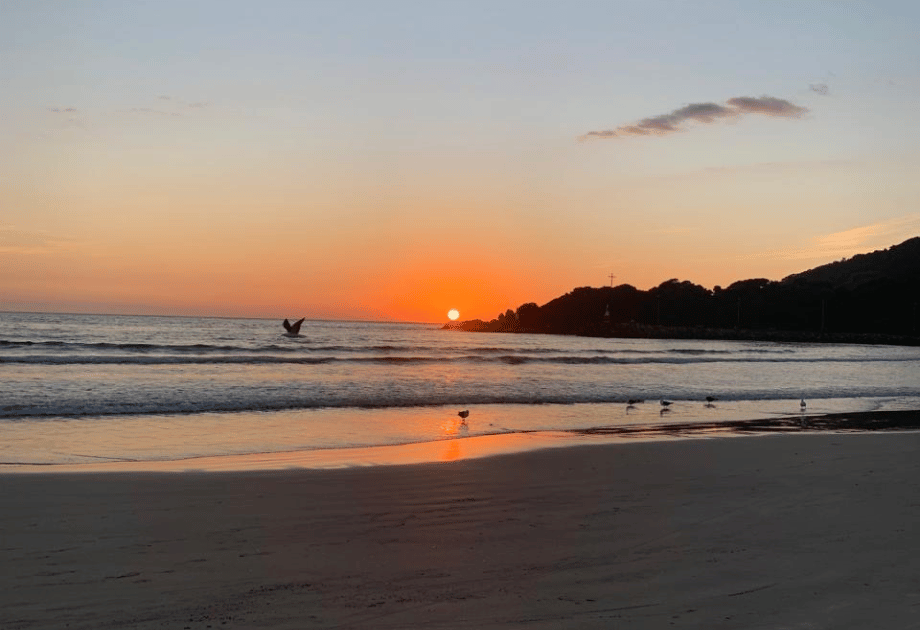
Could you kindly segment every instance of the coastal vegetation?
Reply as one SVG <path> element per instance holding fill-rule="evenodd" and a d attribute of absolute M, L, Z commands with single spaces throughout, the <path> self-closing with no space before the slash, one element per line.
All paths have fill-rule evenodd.
<path fill-rule="evenodd" d="M 920 237 L 914 237 L 896 246 L 827 264 L 775 281 L 764 278 L 742 280 L 725 287 L 708 288 L 674 278 L 646 291 L 624 284 L 614 287 L 579 287 L 541 306 L 531 302 L 506 311 L 490 321 L 476 320 L 448 323 L 443 328 L 479 332 L 536 333 L 613 337 L 646 338 L 756 339 L 778 341 L 816 341 L 920 345 Z"/>

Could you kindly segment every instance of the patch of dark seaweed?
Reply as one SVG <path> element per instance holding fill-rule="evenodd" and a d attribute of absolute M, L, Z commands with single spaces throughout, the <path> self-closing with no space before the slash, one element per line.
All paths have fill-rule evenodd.
<path fill-rule="evenodd" d="M 697 422 L 611 427 L 596 427 L 571 431 L 577 434 L 628 437 L 653 437 L 657 436 L 686 437 L 721 433 L 744 434 L 794 433 L 801 432 L 863 432 L 909 430 L 920 430 L 920 411 L 908 410 L 902 411 L 867 412 L 785 417 L 764 419 L 711 422 Z"/>

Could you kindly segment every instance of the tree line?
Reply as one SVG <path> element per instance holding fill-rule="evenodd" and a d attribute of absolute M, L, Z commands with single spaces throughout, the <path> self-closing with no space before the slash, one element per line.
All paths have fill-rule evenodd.
<path fill-rule="evenodd" d="M 448 324 L 445 328 L 484 332 L 515 332 L 582 335 L 590 336 L 773 339 L 917 343 L 920 330 L 918 307 L 920 300 L 920 236 L 886 250 L 862 254 L 775 281 L 764 278 L 744 280 L 711 290 L 686 280 L 671 279 L 644 292 L 628 284 L 612 287 L 579 287 L 541 306 L 531 302 L 509 309 L 491 321 L 475 320 Z"/>

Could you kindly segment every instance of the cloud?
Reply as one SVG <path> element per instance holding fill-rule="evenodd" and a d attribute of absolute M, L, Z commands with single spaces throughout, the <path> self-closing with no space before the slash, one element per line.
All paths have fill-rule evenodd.
<path fill-rule="evenodd" d="M 811 243 L 803 248 L 776 250 L 745 256 L 745 258 L 766 258 L 792 260 L 836 259 L 855 255 L 889 247 L 920 234 L 920 214 L 915 213 L 824 235 L 815 236 Z"/>
<path fill-rule="evenodd" d="M 847 250 L 857 250 L 862 248 L 876 246 L 880 242 L 886 242 L 892 238 L 904 240 L 920 232 L 920 215 L 913 214 L 830 234 L 816 238 L 818 247 L 834 251 Z"/>
<path fill-rule="evenodd" d="M 127 113 L 141 114 L 146 115 L 170 116 L 177 117 L 181 114 L 173 112 L 168 112 L 145 107 L 141 108 L 135 107 L 128 110 L 127 109 Z"/>
<path fill-rule="evenodd" d="M 713 102 L 690 104 L 666 114 L 644 119 L 636 123 L 621 126 L 615 129 L 588 132 L 579 138 L 581 140 L 617 138 L 635 136 L 665 135 L 683 130 L 682 124 L 688 121 L 706 124 L 716 123 L 720 119 L 752 114 L 791 118 L 803 116 L 808 110 L 785 100 L 769 96 L 755 97 L 742 96 L 729 99 L 724 106 Z"/>
<path fill-rule="evenodd" d="M 52 251 L 64 249 L 73 244 L 73 239 L 52 234 L 45 232 L 24 230 L 12 225 L 0 225 L 0 253 L 27 254 L 47 253 Z"/>
<path fill-rule="evenodd" d="M 829 91 L 828 85 L 823 83 L 818 84 L 810 84 L 809 86 L 810 90 L 818 94 L 823 95 L 827 95 Z"/>
<path fill-rule="evenodd" d="M 758 98 L 750 97 L 738 97 L 729 99 L 728 103 L 737 109 L 742 113 L 756 113 L 770 116 L 783 117 L 800 117 L 808 112 L 807 108 L 797 106 L 785 100 L 767 96 Z"/>

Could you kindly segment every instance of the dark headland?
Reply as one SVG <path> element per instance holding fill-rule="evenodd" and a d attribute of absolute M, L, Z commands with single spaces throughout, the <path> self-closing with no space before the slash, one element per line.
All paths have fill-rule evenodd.
<path fill-rule="evenodd" d="M 531 302 L 509 310 L 488 322 L 479 319 L 445 324 L 444 329 L 478 332 L 533 333 L 632 338 L 712 339 L 920 345 L 920 236 L 886 249 L 858 255 L 773 281 L 763 278 L 744 280 L 710 290 L 693 282 L 671 279 L 645 292 L 627 284 L 611 287 L 579 287 L 541 306 Z"/>

